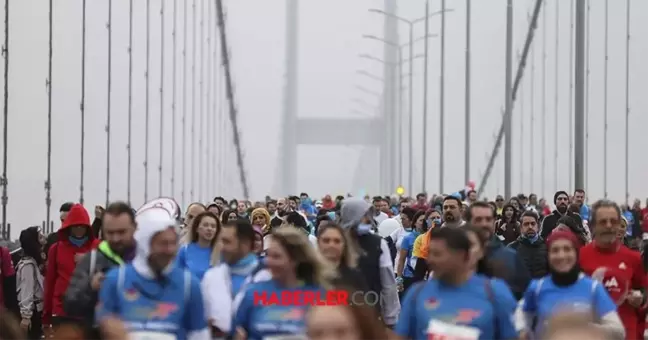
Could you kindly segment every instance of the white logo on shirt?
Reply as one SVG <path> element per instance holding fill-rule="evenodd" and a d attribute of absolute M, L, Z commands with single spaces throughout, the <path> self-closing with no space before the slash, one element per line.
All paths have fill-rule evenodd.
<path fill-rule="evenodd" d="M 604 285 L 605 287 L 609 289 L 610 288 L 618 288 L 618 283 L 615 277 L 612 277 L 612 278 L 606 281 Z"/>
<path fill-rule="evenodd" d="M 623 270 L 627 269 L 627 267 L 625 263 L 623 262 L 620 263 L 618 268 Z"/>

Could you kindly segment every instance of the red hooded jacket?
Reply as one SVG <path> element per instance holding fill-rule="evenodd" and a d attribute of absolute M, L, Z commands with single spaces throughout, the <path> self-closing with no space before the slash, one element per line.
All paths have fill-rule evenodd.
<path fill-rule="evenodd" d="M 65 316 L 63 309 L 63 299 L 71 278 L 76 266 L 76 255 L 87 253 L 96 247 L 99 243 L 92 232 L 89 215 L 85 208 L 79 204 L 75 204 L 71 209 L 58 232 L 58 241 L 49 248 L 46 268 L 44 294 L 43 325 L 51 324 L 51 318 L 54 316 Z M 84 226 L 88 228 L 88 239 L 82 246 L 78 246 L 70 242 L 69 237 L 69 228 L 75 226 Z"/>

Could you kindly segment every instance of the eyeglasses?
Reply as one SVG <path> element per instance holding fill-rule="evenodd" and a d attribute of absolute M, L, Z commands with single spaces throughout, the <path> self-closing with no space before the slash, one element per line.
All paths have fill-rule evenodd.
<path fill-rule="evenodd" d="M 501 199 L 496 199 L 496 202 L 502 202 L 505 200 Z"/>

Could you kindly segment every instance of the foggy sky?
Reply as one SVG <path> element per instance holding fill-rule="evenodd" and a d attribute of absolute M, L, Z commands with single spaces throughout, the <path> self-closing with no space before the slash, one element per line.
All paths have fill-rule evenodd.
<path fill-rule="evenodd" d="M 381 83 L 356 74 L 359 69 L 381 76 L 381 64 L 358 58 L 362 52 L 382 58 L 382 43 L 361 38 L 363 34 L 382 35 L 383 18 L 367 9 L 384 7 L 381 0 L 300 1 L 298 113 L 302 117 L 343 117 L 376 114 L 381 100 L 358 90 L 357 85 L 380 93 Z M 226 2 L 232 66 L 247 169 L 252 198 L 261 199 L 273 188 L 279 144 L 284 66 L 285 0 L 231 0 Z M 23 0 L 11 2 L 9 137 L 8 172 L 8 221 L 12 223 L 14 238 L 25 227 L 45 220 L 45 191 L 47 144 L 47 91 L 48 3 L 42 0 Z M 531 59 L 523 84 L 524 111 L 519 93 L 513 117 L 513 191 L 551 197 L 556 189 L 570 190 L 569 137 L 569 1 L 546 1 L 546 115 L 542 116 L 542 24 L 535 38 L 534 143 L 530 146 Z M 190 163 L 191 143 L 187 137 L 185 198 L 181 198 L 182 178 L 181 122 L 183 107 L 187 109 L 187 135 L 191 126 L 191 97 L 192 25 L 189 21 L 187 103 L 182 102 L 183 3 L 178 1 L 177 30 L 176 119 L 172 121 L 172 0 L 165 0 L 166 13 L 162 195 L 171 195 L 171 168 L 175 166 L 175 196 L 184 206 L 191 200 L 190 169 L 194 171 L 193 200 L 207 201 L 217 195 L 241 197 L 223 94 L 220 67 L 218 82 L 211 82 L 207 56 L 203 84 L 205 94 L 209 83 L 220 88 L 216 106 L 218 122 L 206 116 L 208 106 L 213 111 L 214 98 L 204 99 L 205 122 L 198 119 L 200 95 L 196 97 L 196 133 L 203 130 L 203 158 L 196 154 L 194 167 Z M 58 220 L 58 207 L 64 202 L 79 200 L 80 140 L 81 0 L 55 1 L 52 92 L 52 220 Z M 505 0 L 473 1 L 471 178 L 479 182 L 500 123 L 504 98 Z M 105 201 L 106 179 L 107 28 L 107 1 L 88 1 L 85 176 L 85 199 L 88 210 Z M 463 188 L 465 0 L 446 0 L 454 12 L 447 14 L 446 49 L 446 137 L 445 190 Z M 648 124 L 648 97 L 644 94 L 648 81 L 648 67 L 641 61 L 648 57 L 648 1 L 633 1 L 631 14 L 630 99 L 630 197 L 645 200 L 648 192 L 645 128 Z M 624 200 L 625 58 L 625 1 L 613 1 L 610 7 L 608 125 L 608 192 L 611 199 Z M 115 0 L 113 5 L 111 199 L 126 199 L 128 87 L 128 0 Z M 352 183 L 362 146 L 332 147 L 324 146 L 299 148 L 298 188 L 314 196 L 362 191 L 375 183 Z M 588 166 L 587 190 L 590 202 L 603 196 L 603 128 L 604 0 L 591 0 L 591 22 Z M 135 2 L 133 62 L 133 85 L 132 202 L 136 207 L 144 201 L 145 42 L 145 0 Z M 160 145 L 160 0 L 151 0 L 150 49 L 149 198 L 158 195 Z M 438 191 L 439 40 L 430 40 L 427 192 Z M 421 192 L 423 61 L 417 58 L 414 65 L 414 188 L 408 191 Z M 515 1 L 515 51 L 522 49 L 533 0 Z M 560 3 L 558 131 L 554 131 L 555 48 L 555 3 Z M 485 194 L 491 198 L 504 190 L 503 159 L 501 153 Z M 399 0 L 399 14 L 410 19 L 424 14 L 424 0 Z M 546 122 L 546 158 L 542 158 L 541 121 Z M 430 33 L 439 33 L 439 17 L 431 20 Z M 176 154 L 172 157 L 172 125 L 176 125 Z M 423 43 L 416 43 L 414 55 L 423 53 Z M 401 43 L 407 38 L 406 27 L 400 26 Z M 416 27 L 415 38 L 423 35 L 423 24 Z M 560 146 L 557 159 L 553 156 L 555 142 Z M 432 11 L 438 9 L 441 1 L 433 0 Z M 203 24 L 206 31 L 210 23 L 205 15 Z M 196 164 L 204 158 L 202 172 Z M 521 132 L 520 118 L 526 123 Z M 529 177 L 533 162 L 534 178 Z M 368 104 L 357 104 L 358 97 Z"/>

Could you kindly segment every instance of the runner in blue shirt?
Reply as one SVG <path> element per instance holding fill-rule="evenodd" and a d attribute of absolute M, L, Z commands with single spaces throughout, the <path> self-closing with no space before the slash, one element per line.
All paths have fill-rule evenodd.
<path fill-rule="evenodd" d="M 475 274 L 474 263 L 471 259 L 471 242 L 466 231 L 458 228 L 435 228 L 430 233 L 430 247 L 428 259 L 433 275 L 431 280 L 416 284 L 406 293 L 400 317 L 395 329 L 396 333 L 404 338 L 411 339 L 446 338 L 459 338 L 467 340 L 514 339 L 518 337 L 513 322 L 513 318 L 516 302 L 510 290 L 503 281 L 489 278 Z"/>
<path fill-rule="evenodd" d="M 299 302 L 288 304 L 284 303 L 263 305 L 261 301 L 256 301 L 259 296 L 280 297 L 286 292 L 298 293 L 324 291 L 322 286 L 329 278 L 324 278 L 323 265 L 320 261 L 306 234 L 294 228 L 285 227 L 273 231 L 265 260 L 265 264 L 272 276 L 271 280 L 247 285 L 241 293 L 243 297 L 236 311 L 231 328 L 233 335 L 249 340 L 274 339 L 286 338 L 295 339 L 306 338 L 305 319 L 309 304 Z"/>
<path fill-rule="evenodd" d="M 558 312 L 563 311 L 581 312 L 586 315 L 593 315 L 596 322 L 608 331 L 610 335 L 619 338 L 624 338 L 624 327 L 616 311 L 617 307 L 601 284 L 582 273 L 578 261 L 578 247 L 580 243 L 574 234 L 568 231 L 554 231 L 547 240 L 548 249 L 549 275 L 531 282 L 525 294 L 521 309 L 524 316 L 524 325 L 528 333 L 540 334 L 546 321 Z M 531 327 L 535 324 L 535 330 Z"/>

